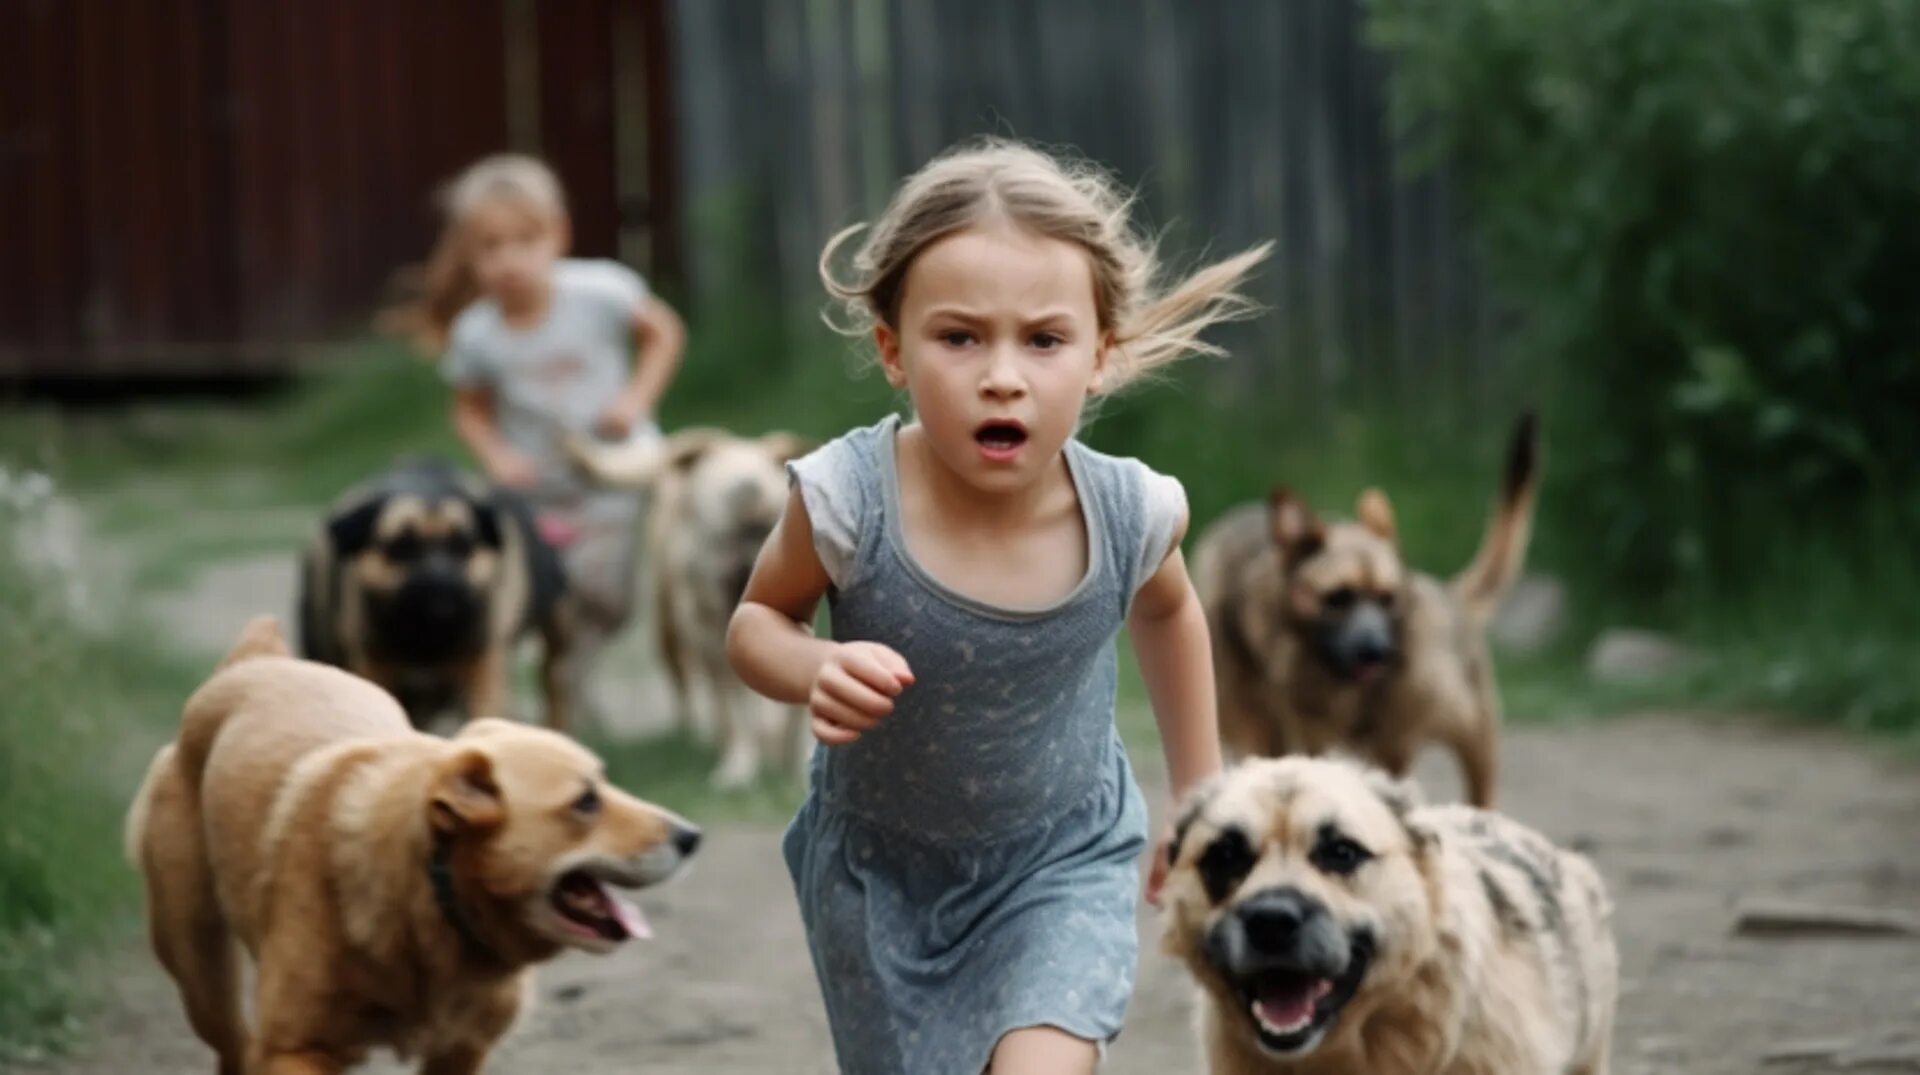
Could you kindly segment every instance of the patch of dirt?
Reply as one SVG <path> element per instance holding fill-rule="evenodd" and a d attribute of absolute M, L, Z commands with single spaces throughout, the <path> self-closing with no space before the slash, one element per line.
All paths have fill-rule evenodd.
<path fill-rule="evenodd" d="M 1806 901 L 1912 909 L 1920 900 L 1920 765 L 1878 755 L 1874 743 L 1752 720 L 1708 720 L 1657 715 L 1572 726 L 1516 728 L 1506 737 L 1504 803 L 1516 816 L 1593 854 L 1612 887 L 1624 966 L 1615 1072 L 1752 1073 L 1775 1047 L 1814 1039 L 1890 1043 L 1920 1025 L 1920 940 L 1740 939 L 1730 934 L 1735 900 L 1760 893 Z M 537 1006 L 496 1056 L 490 1071 L 622 1075 L 633 1072 L 825 1073 L 833 1070 L 828 1034 L 773 826 L 714 830 L 692 874 L 643 900 L 661 936 L 606 959 L 568 956 L 542 972 Z M 45 1069 L 65 1075 L 199 1075 L 211 1057 L 190 1035 L 164 974 L 142 953 L 127 955 L 85 1056 Z M 1200 1066 L 1190 1029 L 1191 993 L 1181 971 L 1157 953 L 1152 920 L 1144 915 L 1141 979 L 1127 1028 L 1103 1071 L 1117 1075 L 1196 1071 Z M 1428 788 L 1453 792 L 1451 765 L 1430 757 L 1421 774 Z M 1831 1071 L 1828 1060 L 1768 1064 L 1770 1073 Z M 1158 759 L 1141 759 L 1146 779 L 1159 781 Z"/>

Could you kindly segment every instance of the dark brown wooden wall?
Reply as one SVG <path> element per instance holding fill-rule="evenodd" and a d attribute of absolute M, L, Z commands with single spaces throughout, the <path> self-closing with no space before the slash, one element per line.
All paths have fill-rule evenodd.
<path fill-rule="evenodd" d="M 298 343 L 363 329 L 394 268 L 423 256 L 434 235 L 431 194 L 439 183 L 477 156 L 510 147 L 507 0 L 0 0 L 0 377 L 226 373 L 283 364 Z M 618 4 L 636 4 L 650 36 L 664 33 L 664 0 L 519 0 L 537 63 L 538 129 L 529 148 L 549 155 L 568 184 L 580 251 L 615 254 L 623 224 L 615 167 L 614 16 Z M 649 189 L 648 213 L 671 210 L 670 192 Z"/>

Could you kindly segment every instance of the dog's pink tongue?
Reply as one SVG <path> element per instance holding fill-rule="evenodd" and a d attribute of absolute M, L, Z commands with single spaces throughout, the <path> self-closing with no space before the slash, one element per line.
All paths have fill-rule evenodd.
<path fill-rule="evenodd" d="M 639 939 L 651 939 L 653 935 L 650 925 L 639 907 L 625 898 L 616 890 L 602 883 L 600 887 L 603 895 L 614 916 L 631 937 Z"/>
<path fill-rule="evenodd" d="M 1279 1030 L 1292 1029 L 1306 1024 L 1312 1019 L 1315 1003 L 1331 989 L 1331 983 L 1325 980 L 1302 983 L 1296 987 L 1273 990 L 1258 997 L 1255 1005 L 1258 1016 L 1266 1025 Z"/>

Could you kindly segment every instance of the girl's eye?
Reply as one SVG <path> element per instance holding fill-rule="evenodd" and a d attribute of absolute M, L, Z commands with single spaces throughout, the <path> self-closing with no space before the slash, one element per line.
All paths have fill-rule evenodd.
<path fill-rule="evenodd" d="M 1035 349 L 1044 351 L 1054 349 L 1060 346 L 1066 341 L 1058 334 L 1047 332 L 1035 334 L 1030 342 Z"/>
<path fill-rule="evenodd" d="M 970 344 L 974 338 L 972 333 L 964 330 L 949 330 L 941 334 L 940 339 L 949 346 L 958 348 Z"/>

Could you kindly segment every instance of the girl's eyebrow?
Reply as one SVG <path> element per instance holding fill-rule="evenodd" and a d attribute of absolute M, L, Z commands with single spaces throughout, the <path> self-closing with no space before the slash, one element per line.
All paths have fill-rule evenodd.
<path fill-rule="evenodd" d="M 951 305 L 931 307 L 924 315 L 928 321 L 942 316 L 965 321 L 976 322 L 991 320 L 991 315 L 978 312 L 967 308 Z M 1043 310 L 1033 314 L 1021 314 L 1019 322 L 1024 328 L 1046 323 L 1071 321 L 1076 313 L 1071 308 L 1062 307 Z"/>

